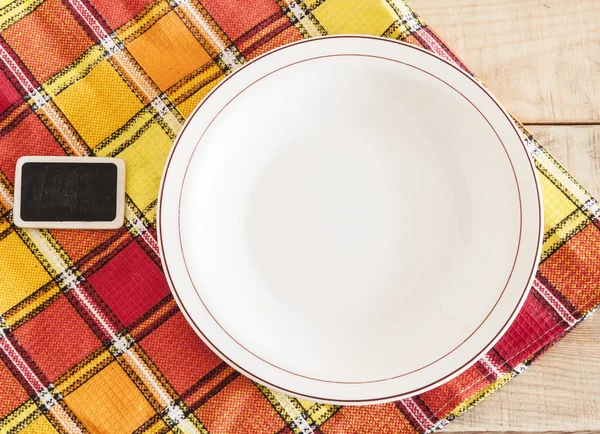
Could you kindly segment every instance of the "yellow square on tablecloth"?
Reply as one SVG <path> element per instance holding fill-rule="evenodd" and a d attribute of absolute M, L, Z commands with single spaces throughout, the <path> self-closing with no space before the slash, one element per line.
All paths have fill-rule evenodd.
<path fill-rule="evenodd" d="M 397 19 L 397 15 L 387 3 L 383 2 L 377 2 L 377 7 L 374 7 L 372 0 L 357 0 L 352 2 L 348 2 L 344 0 L 327 0 L 315 9 L 313 13 L 322 26 L 326 28 L 329 34 L 357 34 L 382 35 Z"/>
<path fill-rule="evenodd" d="M 88 145 L 93 148 L 104 139 L 121 127 L 135 114 L 142 109 L 143 105 L 107 59 L 94 68 L 88 75 L 59 94 L 54 100 Z"/>
<path fill-rule="evenodd" d="M 577 206 L 566 196 L 545 176 L 540 173 L 539 178 L 540 185 L 542 189 L 542 195 L 544 206 L 544 231 L 546 232 L 565 220 L 565 218 L 576 210 Z"/>
<path fill-rule="evenodd" d="M 117 434 L 130 433 L 156 414 L 149 403 L 136 386 L 117 362 L 113 362 L 64 399 L 65 402 L 90 432 Z"/>
<path fill-rule="evenodd" d="M 19 434 L 53 434 L 58 432 L 52 425 L 44 415 L 41 415 L 30 424 L 23 430 L 19 431 Z"/>
<path fill-rule="evenodd" d="M 126 192 L 138 207 L 142 210 L 147 207 L 150 203 L 157 199 L 159 187 L 163 169 L 172 144 L 172 141 L 158 124 L 153 124 L 150 128 L 143 133 L 137 140 L 116 156 L 124 160 L 127 168 L 126 173 Z"/>
<path fill-rule="evenodd" d="M 2 295 L 0 298 L 0 312 L 4 312 L 18 303 L 47 283 L 51 280 L 50 276 L 46 271 L 38 260 L 21 239 L 17 233 L 13 232 L 0 241 L 0 255 L 3 259 L 0 262 L 0 287 L 2 290 Z"/>

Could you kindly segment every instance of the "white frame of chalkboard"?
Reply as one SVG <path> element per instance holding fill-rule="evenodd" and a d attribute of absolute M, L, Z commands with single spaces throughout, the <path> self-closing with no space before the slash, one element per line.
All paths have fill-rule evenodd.
<path fill-rule="evenodd" d="M 125 164 L 124 160 L 117 158 L 83 157 L 74 157 L 66 156 L 62 157 L 50 156 L 25 156 L 17 159 L 15 178 L 13 217 L 15 226 L 23 228 L 66 229 L 116 229 L 122 226 L 124 222 L 125 176 Z M 27 163 L 83 163 L 90 164 L 107 163 L 114 164 L 117 168 L 117 187 L 116 216 L 114 220 L 110 221 L 24 221 L 21 217 L 21 196 L 22 166 Z"/>

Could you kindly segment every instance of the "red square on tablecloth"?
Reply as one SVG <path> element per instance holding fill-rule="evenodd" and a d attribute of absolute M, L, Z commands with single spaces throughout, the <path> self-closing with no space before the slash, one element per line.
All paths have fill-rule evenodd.
<path fill-rule="evenodd" d="M 19 123 L 19 125 L 5 136 L 0 137 L 0 169 L 7 177 L 11 183 L 14 183 L 15 168 L 17 159 L 22 156 L 31 155 L 48 155 L 65 156 L 65 152 L 52 135 L 36 115 L 32 113 Z"/>
<path fill-rule="evenodd" d="M 448 412 L 456 407 L 466 399 L 472 396 L 490 384 L 482 373 L 474 366 L 473 366 L 454 379 L 430 391 L 424 393 L 419 395 L 438 418 L 443 418 Z"/>
<path fill-rule="evenodd" d="M 19 328 L 14 333 L 18 340 L 50 381 L 54 381 L 72 367 L 101 346 L 101 342 L 75 310 L 64 296 L 62 296 L 39 314 Z"/>
<path fill-rule="evenodd" d="M 138 15 L 147 6 L 153 2 L 153 0 L 130 0 L 126 1 L 104 0 L 92 0 L 90 1 L 114 31 Z"/>
<path fill-rule="evenodd" d="M 188 390 L 191 386 L 220 364 L 224 362 L 208 348 L 188 324 L 181 313 L 177 313 L 139 343 L 158 367 L 167 377 L 177 392 L 181 394 Z"/>
<path fill-rule="evenodd" d="M 4 364 L 5 363 L 0 362 L 0 390 L 2 390 L 2 399 L 0 399 L 0 418 L 4 417 L 29 398 L 24 388 L 19 383 Z"/>
<path fill-rule="evenodd" d="M 137 242 L 132 242 L 89 278 L 88 281 L 126 328 L 171 292 L 170 291 L 164 275 L 156 264 L 144 251 Z"/>
<path fill-rule="evenodd" d="M 591 247 L 600 245 L 600 233 L 594 225 L 590 225 L 570 240 L 568 246 L 564 246 L 540 265 L 540 271 L 553 285 L 559 291 L 582 313 L 586 312 L 600 301 L 600 263 L 597 259 L 598 252 Z"/>
<path fill-rule="evenodd" d="M 246 32 L 251 29 L 262 21 L 277 13 L 281 13 L 281 9 L 275 0 L 258 0 L 250 2 L 246 0 L 231 0 L 227 1 L 217 0 L 204 0 L 202 3 L 226 34 L 233 41 Z"/>
<path fill-rule="evenodd" d="M 92 46 L 93 42 L 60 0 L 47 0 L 23 18 L 5 30 L 2 35 L 15 51 L 39 82 L 42 83 L 69 65 L 76 59 L 88 48 Z"/>
<path fill-rule="evenodd" d="M 538 302 L 532 294 L 530 294 L 516 319 L 494 348 L 505 361 L 512 367 L 514 367 L 527 358 L 532 355 L 532 351 L 540 348 L 549 343 L 563 333 L 563 328 L 556 321 L 548 310 Z"/>
<path fill-rule="evenodd" d="M 4 72 L 0 70 L 0 115 L 6 110 L 17 102 L 22 100 L 21 96 L 19 93 L 4 73 Z"/>
<path fill-rule="evenodd" d="M 240 376 L 228 385 L 217 395 L 213 397 L 198 409 L 195 413 L 212 434 L 249 433 L 265 432 L 272 433 L 277 432 L 285 426 L 284 422 L 267 400 L 248 378 Z"/>

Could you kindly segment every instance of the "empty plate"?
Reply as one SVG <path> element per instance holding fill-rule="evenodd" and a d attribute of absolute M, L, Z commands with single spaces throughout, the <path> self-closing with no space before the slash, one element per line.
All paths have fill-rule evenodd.
<path fill-rule="evenodd" d="M 345 404 L 362 404 L 388 401 L 423 392 L 463 372 L 498 340 L 522 306 L 539 259 L 542 224 L 542 207 L 534 167 L 517 128 L 495 99 L 468 75 L 433 54 L 405 43 L 373 37 L 338 36 L 303 41 L 275 50 L 242 67 L 217 86 L 194 111 L 179 136 L 166 166 L 159 203 L 159 230 L 162 259 L 173 292 L 189 322 L 212 349 L 235 368 L 263 385 L 312 400 Z"/>

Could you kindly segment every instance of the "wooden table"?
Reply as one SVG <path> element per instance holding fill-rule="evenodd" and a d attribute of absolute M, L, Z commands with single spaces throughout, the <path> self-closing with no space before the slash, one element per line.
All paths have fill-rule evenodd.
<path fill-rule="evenodd" d="M 411 5 L 446 41 L 514 115 L 523 122 L 564 166 L 596 197 L 600 197 L 600 0 L 410 0 Z M 600 432 L 600 313 L 596 313 L 550 350 L 525 373 L 458 419 L 446 429 L 450 432 L 481 432 L 566 433 Z"/>

